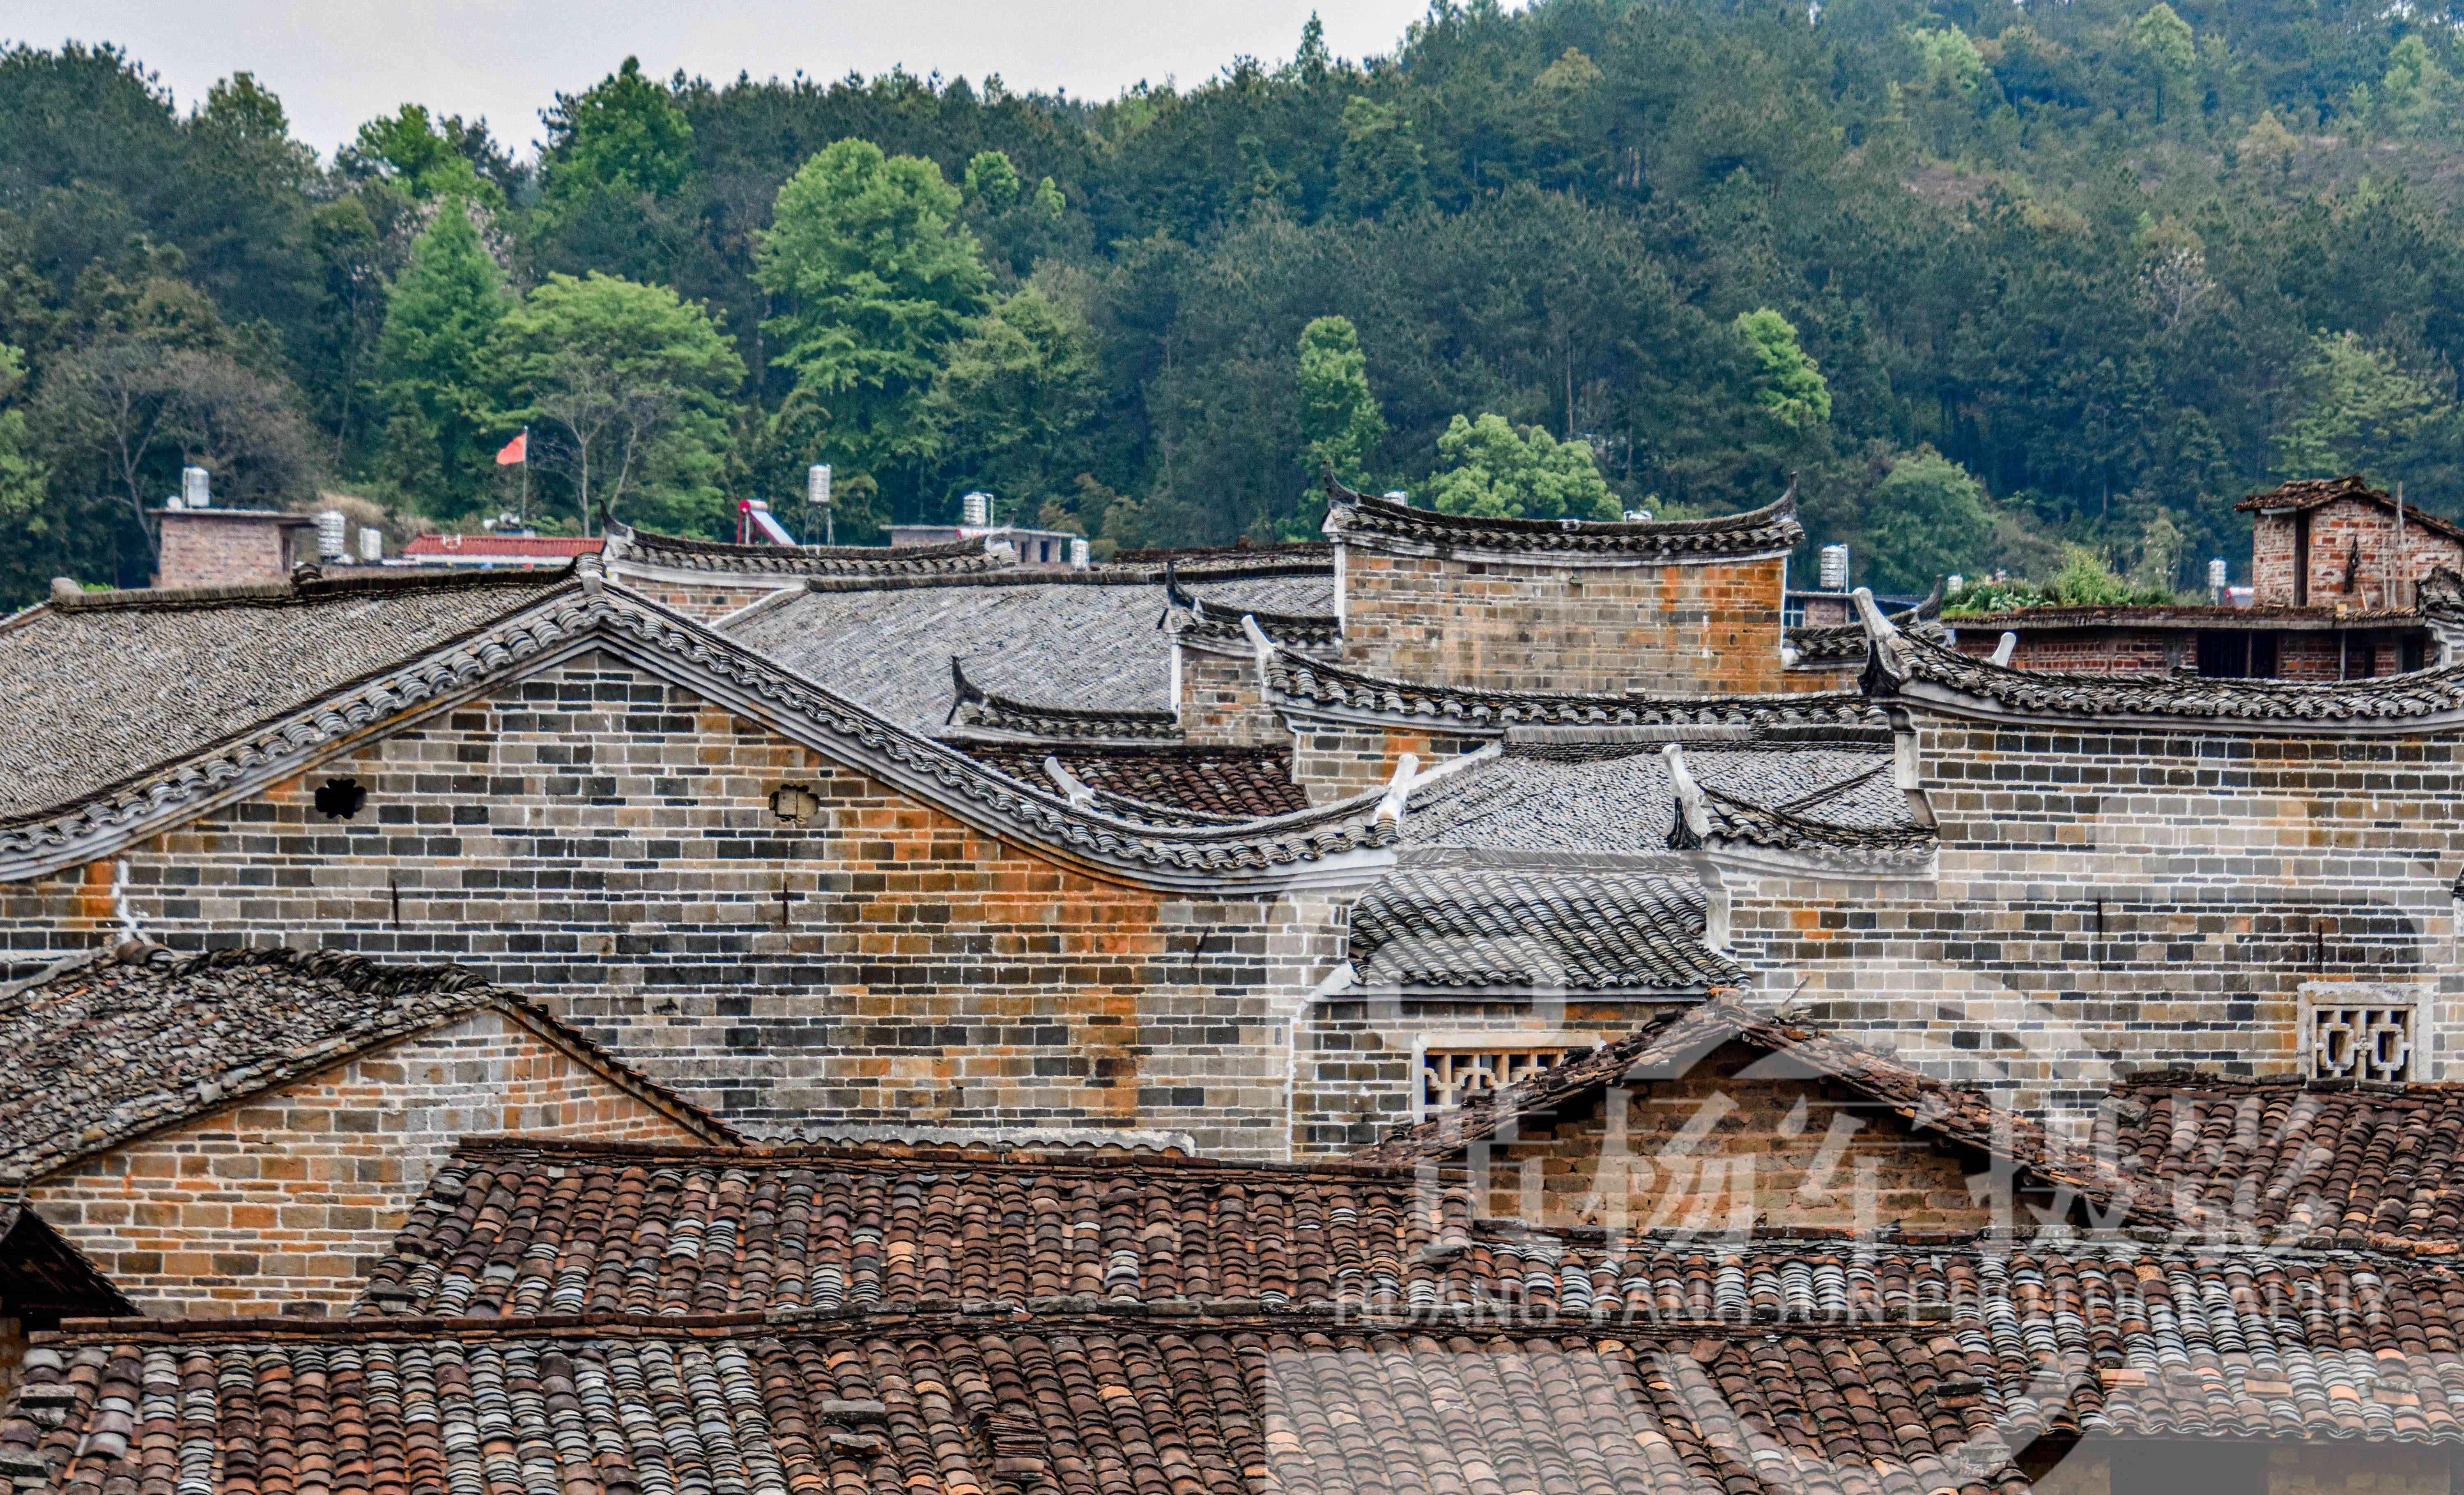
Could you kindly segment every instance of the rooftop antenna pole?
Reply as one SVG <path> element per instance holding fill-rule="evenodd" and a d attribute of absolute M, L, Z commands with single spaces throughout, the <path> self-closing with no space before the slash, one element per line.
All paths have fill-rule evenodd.
<path fill-rule="evenodd" d="M 520 465 L 521 471 L 519 507 L 520 527 L 527 532 L 528 462 L 527 457 L 528 426 L 524 425 L 521 433 L 523 459 Z M 584 520 L 585 533 L 587 528 L 587 517 L 585 514 Z"/>

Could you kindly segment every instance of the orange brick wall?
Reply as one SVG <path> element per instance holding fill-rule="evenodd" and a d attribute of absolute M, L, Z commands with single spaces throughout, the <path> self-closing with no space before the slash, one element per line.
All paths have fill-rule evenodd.
<path fill-rule="evenodd" d="M 190 513 L 165 513 L 161 517 L 160 565 L 155 584 L 169 587 L 280 583 L 287 580 L 296 561 L 315 556 L 314 529 L 272 520 L 201 511 Z"/>
<path fill-rule="evenodd" d="M 2409 509 L 2404 530 L 2404 555 L 2392 602 L 2387 585 L 2397 523 L 2392 510 L 2365 500 L 2347 498 L 2321 505 L 2310 514 L 2308 605 L 2331 607 L 2341 603 L 2359 608 L 2409 608 L 2413 603 L 2411 585 L 2436 568 L 2464 569 L 2464 545 L 2411 521 Z M 2255 521 L 2252 579 L 2255 602 L 2263 605 L 2293 605 L 2297 597 L 2296 519 L 2290 515 L 2278 517 L 2260 517 Z M 2352 590 L 2344 585 L 2356 543 L 2362 556 Z"/>
<path fill-rule="evenodd" d="M 497 1012 L 487 1010 L 232 1108 L 134 1142 L 33 1184 L 28 1196 L 41 1214 L 148 1313 L 274 1313 L 289 1301 L 345 1306 L 372 1261 L 387 1247 L 442 1155 L 464 1134 L 497 1132 L 676 1142 L 697 1140 L 689 1130 Z"/>
<path fill-rule="evenodd" d="M 1489 1216 L 1554 1226 L 1588 1224 L 1627 1229 L 1693 1228 L 1715 1233 L 1762 1223 L 1875 1228 L 1898 1222 L 1912 1230 L 1969 1230 L 1992 1224 L 1987 1206 L 1970 1198 L 1962 1163 L 1907 1132 L 1891 1113 L 1816 1080 L 1742 1078 L 1762 1054 L 1733 1043 L 1706 1056 L 1684 1078 L 1630 1088 L 1611 1088 L 1595 1105 L 1551 1121 L 1519 1123 L 1516 1138 L 1489 1148 L 1485 1165 Z"/>
<path fill-rule="evenodd" d="M 1466 687 L 1553 693 L 1644 691 L 1659 693 L 1760 693 L 1792 690 L 1780 657 L 1783 558 L 1701 564 L 1583 567 L 1391 555 L 1352 548 L 1344 556 L 1345 663 L 1374 673 Z"/>

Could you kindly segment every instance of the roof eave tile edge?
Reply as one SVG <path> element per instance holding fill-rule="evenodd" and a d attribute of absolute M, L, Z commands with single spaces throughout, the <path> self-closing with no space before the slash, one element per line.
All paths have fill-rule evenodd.
<path fill-rule="evenodd" d="M 2109 729 L 2144 730 L 2176 736 L 2257 737 L 2392 737 L 2426 736 L 2464 730 L 2464 708 L 2414 716 L 2353 719 L 2312 717 L 2090 712 L 2067 713 L 2030 711 L 1921 679 L 1900 685 L 1890 697 L 1892 704 L 1923 709 L 1934 715 L 1967 720 L 2016 726 L 2065 729 L 2072 732 Z"/>

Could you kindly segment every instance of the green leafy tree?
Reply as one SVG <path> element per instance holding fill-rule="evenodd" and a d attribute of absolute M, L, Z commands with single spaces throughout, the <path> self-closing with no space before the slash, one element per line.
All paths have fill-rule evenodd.
<path fill-rule="evenodd" d="M 1753 400 L 1789 427 L 1801 428 L 1829 422 L 1833 410 L 1828 385 L 1814 360 L 1800 347 L 1795 327 L 1776 311 L 1765 308 L 1739 315 L 1732 327 L 1750 356 Z"/>
<path fill-rule="evenodd" d="M 411 495 L 450 516 L 475 502 L 487 454 L 481 443 L 495 429 L 496 365 L 492 344 L 497 326 L 514 304 L 501 273 L 461 203 L 448 199 L 413 245 L 408 264 L 390 291 L 378 358 L 383 390 L 393 416 L 392 434 L 397 455 L 426 478 Z"/>
<path fill-rule="evenodd" d="M 679 192 L 693 172 L 693 128 L 667 90 L 642 75 L 637 57 L 627 56 L 616 73 L 579 96 L 561 95 L 544 116 L 551 140 L 542 161 L 546 196 L 551 207 L 600 192 L 665 198 Z"/>
<path fill-rule="evenodd" d="M 1328 472 L 1349 485 L 1363 483 L 1369 460 L 1389 429 L 1366 375 L 1366 363 L 1353 324 L 1346 317 L 1316 318 L 1306 326 L 1299 341 L 1297 380 L 1305 462 L 1311 476 Z"/>
<path fill-rule="evenodd" d="M 1623 509 L 1595 468 L 1591 448 L 1583 442 L 1558 442 L 1542 427 L 1514 428 L 1499 415 L 1485 413 L 1475 422 L 1457 414 L 1436 443 L 1441 459 L 1453 465 L 1429 478 L 1426 488 L 1433 506 L 1443 513 L 1493 517 L 1575 518 L 1612 521 L 1620 518 Z"/>
<path fill-rule="evenodd" d="M 1898 594 L 1929 590 L 1936 577 L 1976 569 L 1986 557 L 1993 531 L 1993 516 L 1982 486 L 1961 467 L 1925 446 L 1898 459 L 1867 498 L 1866 569 L 1879 589 Z"/>
<path fill-rule="evenodd" d="M 1908 44 L 1917 57 L 1920 75 L 1928 86 L 1947 93 L 1966 96 L 1974 94 L 1984 80 L 1987 69 L 1981 54 L 1969 36 L 1956 25 L 1939 28 L 1911 28 L 1907 33 Z"/>
<path fill-rule="evenodd" d="M 878 483 L 901 517 L 921 513 L 920 470 L 937 453 L 937 439 L 922 409 L 949 348 L 968 335 L 991 302 L 991 277 L 971 232 L 956 221 L 961 198 L 934 163 L 914 157 L 889 157 L 868 141 L 849 139 L 835 143 L 809 160 L 779 191 L 772 225 L 759 238 L 757 278 L 784 310 L 762 325 L 781 347 L 773 360 L 829 410 L 828 451 L 835 467 Z"/>
<path fill-rule="evenodd" d="M 2159 0 L 2133 24 L 2130 42 L 2155 74 L 2157 93 L 2157 115 L 2160 121 L 2166 117 L 2166 98 L 2168 85 L 2177 93 L 2193 77 L 2197 63 L 2197 51 L 2191 27 L 2164 0 Z"/>
<path fill-rule="evenodd" d="M 703 308 L 681 301 L 672 290 L 594 274 L 583 278 L 554 274 L 502 319 L 494 343 L 502 382 L 517 403 L 497 416 L 499 431 L 520 423 L 533 427 L 535 465 L 561 478 L 584 536 L 610 519 L 630 518 L 670 532 L 711 533 L 724 527 L 718 473 L 729 441 L 727 400 L 744 381 L 744 366 Z"/>
<path fill-rule="evenodd" d="M 2391 356 L 2349 332 L 2318 336 L 2300 376 L 2301 411 L 2274 441 L 2278 475 L 2289 478 L 2332 476 L 2373 469 L 2402 458 L 2443 411 L 2441 403 L 2424 383 L 2400 369 Z"/>
<path fill-rule="evenodd" d="M 1088 464 L 1083 438 L 1098 410 L 1101 395 L 1100 372 L 1088 347 L 1086 328 L 1072 310 L 1031 285 L 1007 299 L 969 337 L 953 346 L 924 407 L 953 492 L 982 489 L 1027 513 L 1048 501 L 1074 496 L 1073 479 Z"/>
<path fill-rule="evenodd" d="M 1016 204 L 1022 191 L 1022 183 L 1009 157 L 1005 153 L 997 150 L 979 152 L 969 161 L 964 173 L 963 191 L 966 202 L 995 212 L 1004 211 Z"/>
<path fill-rule="evenodd" d="M 1335 196 L 1338 205 L 1353 217 L 1372 217 L 1406 212 L 1425 200 L 1425 155 L 1409 115 L 1400 104 L 1382 104 L 1364 96 L 1355 96 L 1347 102 L 1341 117 L 1342 139 L 1336 170 Z"/>
<path fill-rule="evenodd" d="M 50 502 L 50 471 L 37 452 L 25 411 L 18 403 L 26 385 L 26 364 L 23 350 L 0 342 L 0 533 L 11 537 L 11 544 L 0 548 L 0 591 L 17 597 L 35 592 L 49 579 L 26 573 L 59 552 L 65 539 L 63 516 Z"/>
<path fill-rule="evenodd" d="M 2392 50 L 2372 102 L 2380 124 L 2392 133 L 2413 136 L 2429 134 L 2453 118 L 2460 101 L 2456 79 L 2439 61 L 2420 35 L 2407 35 Z"/>
<path fill-rule="evenodd" d="M 363 122 L 352 143 L 338 153 L 337 167 L 346 179 L 389 182 L 416 201 L 454 195 L 501 210 L 505 205 L 504 178 L 515 175 L 512 162 L 489 140 L 484 124 L 467 124 L 457 116 L 433 117 L 424 105 L 406 103 L 394 114 Z"/>

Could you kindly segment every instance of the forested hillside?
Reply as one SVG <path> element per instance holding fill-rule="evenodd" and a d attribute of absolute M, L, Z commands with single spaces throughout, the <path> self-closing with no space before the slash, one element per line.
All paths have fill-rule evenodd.
<path fill-rule="evenodd" d="M 196 462 L 230 500 L 307 506 L 344 492 L 386 510 L 395 528 L 469 526 L 518 504 L 519 475 L 494 453 L 531 429 L 530 519 L 570 533 L 607 522 L 727 535 L 736 496 L 768 496 L 799 526 L 804 466 L 834 464 L 843 541 L 893 518 L 947 520 L 979 486 L 1013 514 L 1127 546 L 1293 539 L 1314 530 L 1320 470 L 1450 508 L 1545 514 L 1706 513 L 1768 502 L 1797 473 L 1812 539 L 1856 542 L 1860 582 L 1913 590 L 1946 569 L 2051 574 L 2071 543 L 2146 587 L 2188 584 L 2208 555 L 2247 555 L 2233 501 L 2277 477 L 2367 470 L 2433 513 L 2464 510 L 2464 196 L 2457 17 L 2431 6 L 2291 0 L 1969 4 L 1549 0 L 1516 12 L 1442 1 L 1383 58 L 1331 58 L 1311 30 L 1287 62 L 1238 58 L 1197 86 L 1136 85 L 1102 103 L 1007 92 L 997 79 L 658 80 L 629 63 L 559 99 L 539 160 L 517 159 L 488 128 L 403 103 L 330 162 L 291 140 L 279 102 L 245 74 L 177 104 L 107 45 L 0 55 L 0 603 L 31 600 L 52 575 L 138 583 L 152 567 L 143 515 Z"/>

